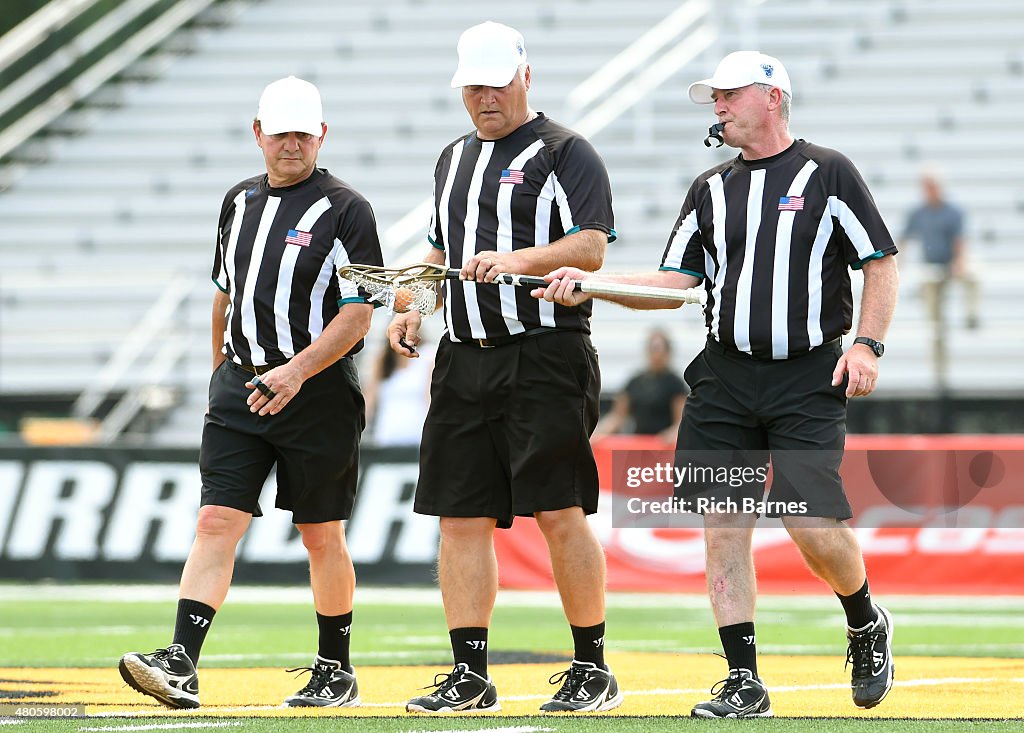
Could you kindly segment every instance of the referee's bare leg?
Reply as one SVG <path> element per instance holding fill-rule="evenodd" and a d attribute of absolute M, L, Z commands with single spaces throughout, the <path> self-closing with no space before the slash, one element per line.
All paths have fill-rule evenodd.
<path fill-rule="evenodd" d="M 228 507 L 213 505 L 203 505 L 199 510 L 196 528 L 196 535 L 182 574 L 179 590 L 179 598 L 198 601 L 218 610 L 223 603 L 229 588 L 233 572 L 237 544 L 251 522 L 252 514 Z"/>
<path fill-rule="evenodd" d="M 853 530 L 844 523 L 832 518 L 801 516 L 785 516 L 782 522 L 800 551 L 805 562 L 814 574 L 826 582 L 836 593 L 845 596 L 855 593 L 864 585 L 866 578 L 865 568 L 859 543 Z"/>
<path fill-rule="evenodd" d="M 489 628 L 498 586 L 498 568 L 493 541 L 496 520 L 492 518 L 466 518 L 440 517 L 439 581 L 447 623 L 449 630 L 461 628 Z"/>
<path fill-rule="evenodd" d="M 754 621 L 755 610 L 756 583 L 752 551 L 752 537 L 757 515 L 750 513 L 706 513 L 704 517 L 706 557 L 706 581 L 713 612 L 718 628 Z"/>
<path fill-rule="evenodd" d="M 354 567 L 346 543 L 342 521 L 329 522 L 300 524 L 296 525 L 308 554 L 310 566 L 310 579 L 316 612 L 324 616 L 338 616 L 352 612 L 355 581 Z"/>
<path fill-rule="evenodd" d="M 548 545 L 554 578 L 566 617 L 572 626 L 589 627 L 605 621 L 605 584 L 606 569 L 604 552 L 579 506 L 565 509 L 535 513 L 535 517 Z"/>

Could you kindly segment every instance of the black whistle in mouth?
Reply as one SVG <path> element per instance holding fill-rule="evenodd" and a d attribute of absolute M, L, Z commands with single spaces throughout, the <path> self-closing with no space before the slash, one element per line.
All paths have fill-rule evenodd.
<path fill-rule="evenodd" d="M 717 140 L 717 144 L 715 147 L 720 147 L 725 143 L 722 134 L 725 128 L 725 123 L 716 123 L 710 127 L 707 137 L 703 140 L 706 147 L 712 147 L 712 139 Z"/>

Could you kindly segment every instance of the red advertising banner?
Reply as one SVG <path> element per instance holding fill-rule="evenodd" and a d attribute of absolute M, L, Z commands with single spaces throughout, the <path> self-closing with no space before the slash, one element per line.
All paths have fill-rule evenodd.
<path fill-rule="evenodd" d="M 855 516 L 849 523 L 859 537 L 873 590 L 884 593 L 937 594 L 1024 594 L 1024 436 L 980 435 L 942 436 L 850 436 L 840 471 Z M 607 555 L 609 589 L 624 591 L 704 591 L 704 547 L 699 515 L 690 515 L 687 521 L 650 526 L 623 526 L 618 511 L 613 515 L 613 489 L 621 491 L 613 470 L 613 455 L 629 455 L 672 456 L 671 447 L 651 437 L 615 436 L 594 442 L 602 483 L 602 509 L 591 521 Z M 823 590 L 823 583 L 810 573 L 779 520 L 761 519 L 752 540 L 759 587 L 762 592 L 813 592 Z M 553 588 L 546 544 L 534 521 L 517 520 L 512 529 L 495 533 L 503 588 Z"/>

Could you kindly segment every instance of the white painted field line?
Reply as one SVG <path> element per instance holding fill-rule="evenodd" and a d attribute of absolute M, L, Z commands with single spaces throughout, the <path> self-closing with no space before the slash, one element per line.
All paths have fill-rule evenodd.
<path fill-rule="evenodd" d="M 0 725 L 19 725 L 25 722 L 24 720 L 0 720 Z"/>
<path fill-rule="evenodd" d="M 0 584 L 0 600 L 41 600 L 131 602 L 137 601 L 176 602 L 178 585 L 162 584 L 63 584 L 59 583 L 15 584 Z M 608 593 L 607 606 L 611 608 L 669 608 L 689 610 L 711 610 L 705 593 Z M 396 605 L 428 605 L 440 607 L 441 597 L 438 587 L 359 587 L 356 591 L 356 602 Z M 308 586 L 254 586 L 238 585 L 229 590 L 228 603 L 312 604 L 312 595 Z M 758 606 L 761 611 L 822 609 L 835 610 L 837 602 L 834 595 L 824 592 L 816 594 L 759 595 Z M 884 597 L 883 604 L 892 611 L 909 610 L 934 611 L 963 609 L 965 601 L 963 596 L 915 596 L 893 595 Z M 522 591 L 500 590 L 497 605 L 508 607 L 561 607 L 556 591 Z M 1004 596 L 972 596 L 970 600 L 971 607 L 978 610 L 989 609 L 1024 610 L 1024 597 Z"/>
<path fill-rule="evenodd" d="M 548 728 L 542 728 L 531 726 L 516 726 L 514 727 L 505 727 L 478 729 L 489 733 L 539 733 L 555 730 Z M 460 729 L 456 730 L 431 731 L 409 731 L 406 733 L 472 733 L 472 729 Z"/>
<path fill-rule="evenodd" d="M 242 722 L 196 722 L 192 723 L 158 724 L 127 726 L 87 727 L 80 727 L 79 731 L 141 731 L 160 730 L 181 729 L 231 727 L 242 726 Z"/>
<path fill-rule="evenodd" d="M 236 654 L 227 653 L 223 654 L 203 654 L 203 661 L 252 661 L 282 659 L 293 659 L 297 660 L 308 659 L 312 661 L 313 655 L 308 652 L 291 652 L 285 653 L 257 654 L 253 653 L 247 654 L 240 653 Z M 424 651 L 395 650 L 397 651 L 355 651 L 351 653 L 353 659 L 393 659 L 423 657 Z"/>
<path fill-rule="evenodd" d="M 1024 653 L 1024 644 L 992 643 L 950 643 L 946 644 L 918 643 L 902 643 L 898 645 L 897 656 L 933 656 L 937 655 L 950 656 L 980 656 L 978 652 L 995 652 L 1002 656 L 1009 652 Z M 608 644 L 606 648 L 609 652 L 624 651 L 648 651 L 670 653 L 699 654 L 712 654 L 717 647 L 713 645 L 701 646 L 677 646 L 660 639 L 650 640 L 619 640 Z M 846 643 L 837 641 L 832 644 L 780 644 L 770 643 L 758 644 L 759 652 L 771 654 L 802 655 L 824 655 L 845 654 Z"/>

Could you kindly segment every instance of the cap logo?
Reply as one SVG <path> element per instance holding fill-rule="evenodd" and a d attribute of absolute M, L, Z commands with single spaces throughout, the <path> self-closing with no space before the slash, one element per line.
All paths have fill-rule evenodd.
<path fill-rule="evenodd" d="M 763 70 L 766 78 L 771 78 L 773 74 L 774 68 L 773 70 L 773 65 L 769 64 L 762 64 L 761 67 Z"/>
<path fill-rule="evenodd" d="M 524 53 L 524 51 L 523 44 L 519 41 L 517 39 L 516 44 L 516 49 L 517 55 L 521 57 Z"/>

